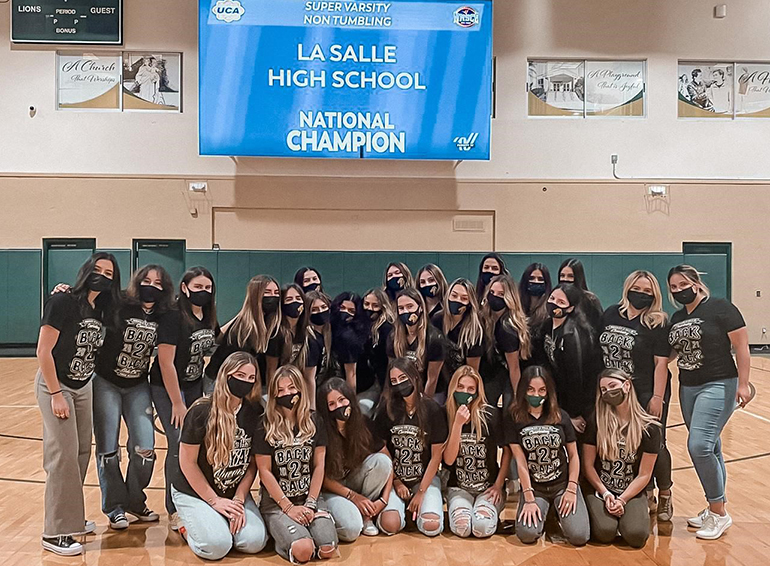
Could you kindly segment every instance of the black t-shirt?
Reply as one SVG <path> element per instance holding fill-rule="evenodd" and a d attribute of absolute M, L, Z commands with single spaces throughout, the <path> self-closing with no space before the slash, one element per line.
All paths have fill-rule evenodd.
<path fill-rule="evenodd" d="M 590 331 L 570 318 L 556 329 L 552 328 L 551 318 L 544 325 L 544 347 L 555 383 L 560 407 L 572 417 L 582 416 L 587 419 L 592 411 L 598 375 L 601 370 L 601 362 L 597 344 Z"/>
<path fill-rule="evenodd" d="M 441 331 L 428 322 L 427 328 L 425 348 L 425 358 L 422 364 L 419 362 L 416 350 L 418 343 L 417 339 L 413 342 L 407 345 L 407 350 L 404 356 L 416 363 L 425 382 L 427 375 L 427 370 L 429 362 L 444 362 L 446 354 L 446 339 Z M 389 337 L 387 348 L 387 354 L 389 358 L 395 358 L 394 340 L 395 332 L 392 332 Z M 438 392 L 445 392 L 449 383 L 440 375 L 436 390 Z"/>
<path fill-rule="evenodd" d="M 231 499 L 235 494 L 238 486 L 245 475 L 253 455 L 253 438 L 261 420 L 263 409 L 244 400 L 236 415 L 236 427 L 233 446 L 230 451 L 229 462 L 225 467 L 214 469 L 207 457 L 208 446 L 205 441 L 207 425 L 211 409 L 211 402 L 203 401 L 191 406 L 185 417 L 180 438 L 181 443 L 200 446 L 197 463 L 208 483 L 220 497 Z M 173 471 L 172 484 L 178 491 L 196 497 L 200 497 L 190 485 L 177 463 Z"/>
<path fill-rule="evenodd" d="M 194 319 L 192 326 L 179 311 L 170 311 L 168 323 L 163 331 L 159 327 L 158 344 L 168 344 L 176 346 L 174 365 L 176 369 L 181 390 L 189 389 L 202 377 L 205 360 L 204 356 L 214 345 L 219 328 L 211 329 L 201 321 Z M 157 357 L 152 367 L 150 381 L 155 384 L 163 385 L 159 361 Z"/>
<path fill-rule="evenodd" d="M 643 325 L 640 316 L 630 320 L 619 312 L 619 304 L 608 307 L 603 316 L 600 329 L 599 340 L 604 368 L 622 370 L 632 377 L 638 397 L 645 398 L 652 396 L 654 389 L 655 356 L 668 358 L 671 349 L 668 343 L 668 328 L 665 324 L 651 329 Z"/>
<path fill-rule="evenodd" d="M 376 381 L 383 388 L 386 377 L 388 362 L 388 351 L 387 347 L 393 327 L 390 323 L 384 322 L 378 330 L 378 339 L 375 346 L 370 330 L 364 345 L 363 351 L 357 366 L 357 381 L 372 384 Z"/>
<path fill-rule="evenodd" d="M 297 439 L 292 443 L 288 445 L 281 444 L 274 446 L 268 443 L 265 437 L 264 419 L 262 419 L 255 435 L 255 446 L 254 453 L 260 455 L 269 455 L 272 462 L 271 466 L 272 472 L 287 498 L 296 505 L 303 504 L 309 492 L 312 475 L 314 451 L 316 447 L 326 447 L 326 431 L 323 423 L 316 412 L 312 416 L 316 429 L 315 435 L 309 439 L 304 441 Z M 298 435 L 298 429 L 294 433 Z M 268 495 L 265 489 L 265 496 Z"/>
<path fill-rule="evenodd" d="M 205 369 L 206 376 L 215 381 L 219 370 L 224 361 L 233 353 L 240 351 L 246 352 L 256 357 L 257 353 L 251 344 L 244 347 L 238 345 L 235 333 L 230 325 L 222 337 L 220 343 L 212 355 Z"/>
<path fill-rule="evenodd" d="M 624 440 L 620 444 L 619 459 L 614 461 L 603 460 L 597 453 L 594 465 L 599 477 L 608 490 L 617 496 L 623 493 L 638 475 L 641 460 L 644 453 L 658 454 L 661 446 L 661 428 L 653 424 L 648 427 L 643 434 L 640 446 L 635 452 L 631 453 L 626 452 Z M 596 446 L 597 442 L 597 427 L 595 419 L 589 419 L 583 443 Z"/>
<path fill-rule="evenodd" d="M 47 300 L 40 326 L 51 326 L 60 332 L 52 351 L 57 377 L 62 384 L 73 389 L 79 389 L 86 385 L 95 371 L 97 354 L 103 343 L 103 326 L 100 312 L 94 309 L 84 300 L 83 305 L 69 293 L 56 293 Z"/>
<path fill-rule="evenodd" d="M 385 441 L 393 460 L 395 478 L 399 479 L 405 485 L 410 488 L 419 483 L 426 471 L 431 458 L 431 448 L 433 444 L 443 444 L 447 437 L 448 430 L 445 410 L 430 398 L 424 397 L 422 401 L 426 408 L 426 420 L 423 424 L 423 430 L 419 428 L 416 414 L 410 417 L 406 414 L 397 417 L 395 421 L 391 420 L 384 409 L 379 410 L 375 418 L 374 423 L 377 436 Z"/>
<path fill-rule="evenodd" d="M 104 344 L 97 358 L 97 374 L 120 388 L 130 388 L 147 381 L 152 355 L 157 342 L 159 327 L 170 323 L 173 324 L 175 320 L 170 313 L 146 313 L 141 305 L 126 304 L 120 311 L 121 326 L 117 329 L 107 325 Z"/>
<path fill-rule="evenodd" d="M 308 361 L 307 366 L 316 368 L 315 380 L 319 385 L 332 376 L 329 364 L 329 356 L 327 351 L 323 334 L 310 330 L 308 332 Z"/>
<path fill-rule="evenodd" d="M 686 386 L 695 386 L 719 380 L 737 377 L 738 373 L 731 351 L 731 344 L 728 334 L 745 326 L 745 322 L 739 310 L 731 302 L 721 298 L 708 298 L 701 301 L 692 313 L 688 314 L 684 308 L 676 312 L 672 317 L 668 338 L 669 345 L 677 352 L 680 384 Z"/>
<path fill-rule="evenodd" d="M 378 436 L 373 421 L 363 414 L 364 423 L 370 434 L 370 441 L 368 450 L 369 454 L 374 454 L 379 452 L 386 446 L 385 441 Z M 345 468 L 343 471 L 342 479 L 348 476 L 352 470 Z M 328 457 L 328 448 L 327 450 L 327 459 Z M 331 425 L 336 427 L 336 424 Z"/>
<path fill-rule="evenodd" d="M 506 444 L 518 444 L 525 454 L 531 482 L 533 487 L 543 489 L 558 486 L 566 486 L 569 480 L 569 464 L 567 446 L 570 442 L 576 442 L 576 434 L 569 416 L 565 411 L 561 409 L 561 421 L 556 424 L 546 424 L 543 416 L 537 419 L 532 417 L 526 422 L 514 422 L 510 412 L 506 411 L 505 430 Z"/>
<path fill-rule="evenodd" d="M 467 363 L 467 358 L 481 358 L 484 349 L 483 342 L 483 333 L 478 342 L 465 349 L 458 344 L 460 336 L 463 319 L 445 335 L 445 353 L 444 364 L 442 371 L 447 382 L 449 381 L 456 370 Z M 431 322 L 438 330 L 443 330 L 443 310 L 431 318 Z"/>
<path fill-rule="evenodd" d="M 464 425 L 461 435 L 460 447 L 454 464 L 446 466 L 450 473 L 448 483 L 448 487 L 458 487 L 473 494 L 477 495 L 487 490 L 497 479 L 499 468 L 497 459 L 498 447 L 504 446 L 502 420 L 502 411 L 497 407 L 487 407 L 487 431 L 482 430 L 481 440 L 477 440 L 477 434 L 471 431 L 471 423 Z"/>
<path fill-rule="evenodd" d="M 494 336 L 494 344 L 492 349 L 481 359 L 480 372 L 485 384 L 492 381 L 508 379 L 509 371 L 506 354 L 519 351 L 520 343 L 519 335 L 517 331 L 508 320 L 502 317 L 495 323 Z"/>

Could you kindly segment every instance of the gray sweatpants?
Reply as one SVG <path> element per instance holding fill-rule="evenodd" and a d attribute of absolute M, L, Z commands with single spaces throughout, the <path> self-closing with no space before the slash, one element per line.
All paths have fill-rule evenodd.
<path fill-rule="evenodd" d="M 83 534 L 85 526 L 85 511 L 83 487 L 91 453 L 92 429 L 92 385 L 90 381 L 81 389 L 72 389 L 60 384 L 63 395 L 69 406 L 70 416 L 66 419 L 57 418 L 53 413 L 51 406 L 51 394 L 39 370 L 35 380 L 35 392 L 37 401 L 41 411 L 43 424 L 43 467 L 46 473 L 44 527 L 43 536 L 48 537 Z"/>
<path fill-rule="evenodd" d="M 295 563 L 289 552 L 294 542 L 303 539 L 312 538 L 317 552 L 320 547 L 329 546 L 338 547 L 338 538 L 334 522 L 322 495 L 318 498 L 316 516 L 310 525 L 306 527 L 294 521 L 280 509 L 280 508 L 264 489 L 260 504 L 260 511 L 265 522 L 269 533 L 274 540 L 276 552 L 282 557 Z"/>
<path fill-rule="evenodd" d="M 593 538 L 598 542 L 607 544 L 613 542 L 619 531 L 622 538 L 631 546 L 635 548 L 640 548 L 644 546 L 650 533 L 650 522 L 649 507 L 644 489 L 640 494 L 633 498 L 626 504 L 623 516 L 619 518 L 607 512 L 604 501 L 596 496 L 594 492 L 586 493 L 586 501 L 591 522 L 591 530 Z"/>

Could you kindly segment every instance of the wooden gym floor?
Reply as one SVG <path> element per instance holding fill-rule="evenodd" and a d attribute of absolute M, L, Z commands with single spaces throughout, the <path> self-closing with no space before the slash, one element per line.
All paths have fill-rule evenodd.
<path fill-rule="evenodd" d="M 699 541 L 686 527 L 685 518 L 704 508 L 704 496 L 686 451 L 686 434 L 675 394 L 670 413 L 668 442 L 674 461 L 675 518 L 672 524 L 653 525 L 653 533 L 644 549 L 633 550 L 626 546 L 603 546 L 591 544 L 577 550 L 562 542 L 541 541 L 533 546 L 522 545 L 515 536 L 498 534 L 487 540 L 460 539 L 447 532 L 431 540 L 414 531 L 391 537 L 360 538 L 356 543 L 341 545 L 341 558 L 335 560 L 351 566 L 436 564 L 485 566 L 512 565 L 543 566 L 563 564 L 577 565 L 681 566 L 761 566 L 770 561 L 770 448 L 770 359 L 752 358 L 752 379 L 759 393 L 748 409 L 735 413 L 722 436 L 724 453 L 727 460 L 729 509 L 735 524 L 720 541 Z M 42 429 L 32 385 L 37 365 L 35 359 L 0 359 L 0 373 L 4 395 L 0 405 L 0 565 L 19 566 L 74 564 L 135 566 L 146 565 L 205 563 L 192 554 L 178 535 L 169 529 L 163 507 L 162 468 L 164 437 L 157 435 L 159 459 L 149 492 L 148 506 L 162 514 L 160 524 L 134 524 L 125 532 L 110 531 L 100 508 L 100 491 L 92 458 L 85 489 L 87 517 L 97 522 L 96 534 L 86 537 L 86 553 L 66 559 L 40 549 L 43 511 Z M 231 564 L 243 561 L 288 564 L 270 550 L 253 557 L 232 554 L 221 562 Z M 510 501 L 502 518 L 511 519 L 516 509 Z"/>

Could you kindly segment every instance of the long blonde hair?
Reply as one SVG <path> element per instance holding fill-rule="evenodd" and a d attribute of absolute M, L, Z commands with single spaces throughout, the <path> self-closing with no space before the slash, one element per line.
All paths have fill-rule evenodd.
<path fill-rule="evenodd" d="M 710 297 L 710 291 L 706 284 L 702 280 L 700 276 L 701 274 L 692 266 L 684 264 L 680 264 L 670 269 L 667 276 L 667 283 L 669 283 L 673 274 L 678 274 L 694 284 L 698 292 L 702 292 L 707 298 Z M 668 297 L 672 305 L 676 307 L 680 307 L 679 303 L 676 302 L 670 290 L 670 285 L 668 285 Z"/>
<path fill-rule="evenodd" d="M 459 324 L 460 328 L 457 345 L 460 349 L 464 356 L 472 346 L 480 345 L 483 341 L 484 335 L 484 328 L 480 314 L 480 306 L 476 294 L 475 286 L 466 278 L 458 278 L 448 286 L 448 291 L 445 295 L 442 303 L 443 307 L 442 325 L 444 334 L 447 335 L 453 328 L 452 326 L 453 322 L 451 313 L 448 306 L 449 296 L 453 288 L 458 285 L 465 290 L 469 298 L 469 303 L 466 311 Z"/>
<path fill-rule="evenodd" d="M 416 326 L 416 336 L 417 346 L 415 352 L 416 359 L 415 361 L 418 371 L 422 372 L 426 368 L 425 360 L 427 341 L 427 335 L 429 322 L 426 310 L 426 306 L 423 298 L 420 292 L 413 287 L 408 287 L 398 293 L 396 298 L 393 302 L 397 310 L 398 298 L 404 296 L 410 298 L 418 304 L 419 320 Z M 406 327 L 399 319 L 395 324 L 393 334 L 393 348 L 396 359 L 406 357 L 408 348 L 408 332 Z"/>
<path fill-rule="evenodd" d="M 624 283 L 619 310 L 620 314 L 627 317 L 630 304 L 627 295 L 631 287 L 641 278 L 647 278 L 651 283 L 653 294 L 653 304 L 641 311 L 640 318 L 642 325 L 650 329 L 665 325 L 667 319 L 667 315 L 662 309 L 662 292 L 658 281 L 653 274 L 645 270 L 636 270 L 627 277 Z"/>
<path fill-rule="evenodd" d="M 454 399 L 453 395 L 457 388 L 460 379 L 467 377 L 471 377 L 476 380 L 477 390 L 477 396 L 468 406 L 470 413 L 471 432 L 476 434 L 476 441 L 481 441 L 482 436 L 488 433 L 487 413 L 486 410 L 488 408 L 483 381 L 478 373 L 474 368 L 468 365 L 464 365 L 457 369 L 452 376 L 448 389 L 446 405 L 446 411 L 450 430 L 453 425 L 458 407 Z"/>
<path fill-rule="evenodd" d="M 519 358 L 528 359 L 531 354 L 532 346 L 527 317 L 524 311 L 516 283 L 509 275 L 498 275 L 493 278 L 487 288 L 482 307 L 483 319 L 485 321 L 487 342 L 490 353 L 495 349 L 495 318 L 488 302 L 487 298 L 491 292 L 491 288 L 494 283 L 500 283 L 503 287 L 506 310 L 500 319 L 502 324 L 508 324 L 518 333 L 519 343 Z"/>
<path fill-rule="evenodd" d="M 420 290 L 419 280 L 422 273 L 426 272 L 433 276 L 436 281 L 436 285 L 438 288 L 436 295 L 440 302 L 442 302 L 448 290 L 447 280 L 442 271 L 436 264 L 428 263 L 419 270 L 415 278 L 415 286 Z"/>
<path fill-rule="evenodd" d="M 311 415 L 311 401 L 306 383 L 302 373 L 295 365 L 285 365 L 278 368 L 270 378 L 267 387 L 267 403 L 264 416 L 266 440 L 271 446 L 286 445 L 294 444 L 296 442 L 303 443 L 311 439 L 316 434 L 316 428 Z M 300 399 L 294 406 L 290 414 L 292 418 L 286 418 L 282 410 L 277 406 L 276 399 L 278 392 L 278 381 L 283 378 L 289 378 L 294 386 L 300 394 Z M 294 431 L 295 425 L 299 430 L 299 434 L 295 437 Z"/>
<path fill-rule="evenodd" d="M 618 460 L 620 456 L 620 443 L 624 442 L 627 453 L 635 453 L 640 446 L 644 432 L 651 426 L 660 426 L 659 422 L 652 416 L 645 412 L 639 403 L 630 376 L 625 372 L 618 369 L 605 369 L 599 375 L 599 382 L 603 378 L 611 378 L 630 384 L 628 395 L 629 413 L 629 421 L 623 424 L 617 413 L 616 408 L 604 402 L 599 388 L 597 388 L 597 396 L 595 405 L 597 434 L 596 443 L 598 455 L 604 460 Z"/>
<path fill-rule="evenodd" d="M 235 442 L 236 415 L 229 407 L 229 402 L 232 396 L 229 392 L 227 382 L 229 376 L 245 365 L 253 365 L 256 371 L 256 381 L 248 398 L 261 398 L 261 386 L 257 361 L 251 354 L 241 351 L 233 353 L 226 358 L 218 371 L 213 392 L 211 397 L 204 397 L 196 401 L 193 406 L 207 403 L 211 405 L 211 409 L 208 419 L 205 435 L 206 454 L 207 460 L 214 468 L 220 468 L 228 465 L 231 451 Z"/>
<path fill-rule="evenodd" d="M 273 283 L 280 289 L 276 280 L 270 276 L 258 275 L 252 278 L 247 285 L 245 298 L 241 309 L 234 319 L 231 328 L 239 346 L 251 345 L 257 353 L 265 353 L 269 340 L 277 336 L 280 330 L 281 316 L 281 309 L 280 304 L 276 312 L 267 320 L 262 308 L 262 299 L 268 284 Z"/>
<path fill-rule="evenodd" d="M 383 324 L 387 323 L 394 324 L 397 317 L 393 309 L 393 305 L 385 292 L 382 289 L 374 288 L 367 291 L 362 297 L 362 303 L 368 295 L 373 295 L 377 300 L 382 308 L 379 317 L 371 324 L 371 337 L 373 346 L 377 346 L 380 338 L 379 331 Z"/>

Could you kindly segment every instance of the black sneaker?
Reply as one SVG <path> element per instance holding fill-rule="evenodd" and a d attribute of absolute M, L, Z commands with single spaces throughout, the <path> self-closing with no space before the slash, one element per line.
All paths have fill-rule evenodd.
<path fill-rule="evenodd" d="M 127 513 L 135 517 L 142 522 L 154 522 L 159 521 L 159 515 L 145 506 L 143 510 L 139 512 L 131 511 L 127 511 Z"/>
<path fill-rule="evenodd" d="M 129 524 L 128 520 L 123 512 L 118 511 L 108 516 L 110 529 L 119 530 L 124 530 L 128 528 Z"/>
<path fill-rule="evenodd" d="M 71 536 L 59 536 L 55 537 L 42 537 L 42 544 L 43 548 L 59 555 L 68 556 L 78 555 L 83 553 L 83 546 Z"/>

